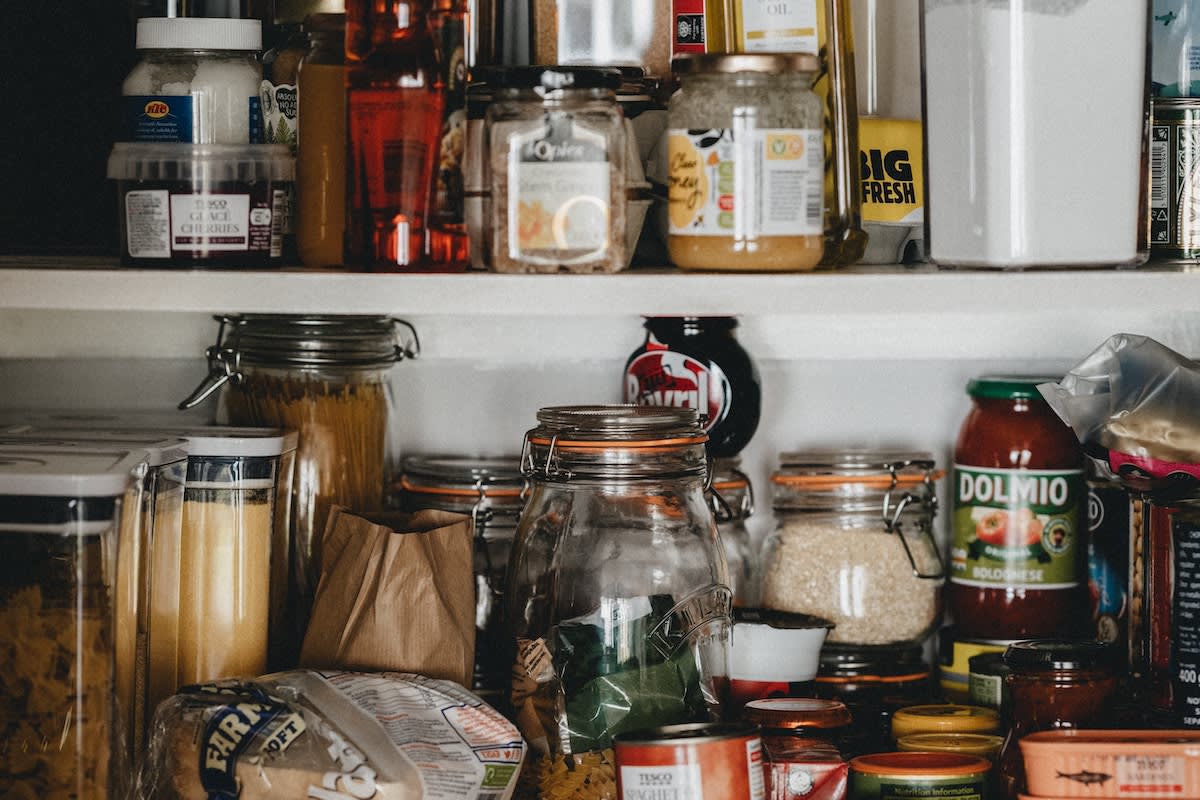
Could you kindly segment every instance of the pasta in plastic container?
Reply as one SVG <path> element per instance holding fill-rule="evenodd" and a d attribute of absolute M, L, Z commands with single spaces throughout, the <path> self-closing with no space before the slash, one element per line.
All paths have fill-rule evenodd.
<path fill-rule="evenodd" d="M 453 798 L 468 800 L 509 800 L 526 748 L 516 728 L 474 695 L 454 683 L 411 674 L 297 670 L 270 675 L 251 681 L 229 681 L 189 687 L 160 705 L 154 723 L 150 754 L 139 778 L 138 796 L 152 800 L 186 800 L 234 796 L 243 799 L 320 797 L 329 800 L 407 800 Z"/>
<path fill-rule="evenodd" d="M 116 704 L 116 650 L 112 599 L 116 581 L 116 553 L 123 511 L 130 500 L 138 501 L 146 468 L 144 456 L 126 451 L 96 452 L 0 447 L 0 665 L 0 796 L 10 800 L 106 799 L 123 797 L 124 763 L 120 716 Z"/>

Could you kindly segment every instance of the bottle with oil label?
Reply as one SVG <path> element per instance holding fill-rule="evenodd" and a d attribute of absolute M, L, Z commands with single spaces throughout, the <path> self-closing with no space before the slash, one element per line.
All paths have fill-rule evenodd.
<path fill-rule="evenodd" d="M 395 271 L 414 268 L 423 264 L 432 191 L 433 168 L 438 158 L 444 96 L 435 45 L 427 20 L 429 8 L 426 0 L 352 0 L 346 3 L 347 118 L 348 122 L 347 249 L 350 264 L 376 271 Z"/>
<path fill-rule="evenodd" d="M 706 48 L 709 53 L 808 52 L 821 55 L 821 70 L 814 89 L 826 104 L 827 153 L 831 154 L 827 167 L 825 201 L 825 266 L 840 266 L 857 262 L 865 251 L 867 238 L 861 227 L 857 102 L 850 0 L 705 0 Z"/>

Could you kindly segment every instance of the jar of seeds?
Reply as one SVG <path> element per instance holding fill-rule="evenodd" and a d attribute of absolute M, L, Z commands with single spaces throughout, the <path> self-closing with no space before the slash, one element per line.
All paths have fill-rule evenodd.
<path fill-rule="evenodd" d="M 933 521 L 936 508 L 935 481 L 943 475 L 928 453 L 859 450 L 853 451 L 812 451 L 781 454 L 781 467 L 771 477 L 777 526 L 763 546 L 763 607 L 823 617 L 837 623 L 826 641 L 834 644 L 867 646 L 922 642 L 940 621 L 944 566 L 933 536 Z"/>

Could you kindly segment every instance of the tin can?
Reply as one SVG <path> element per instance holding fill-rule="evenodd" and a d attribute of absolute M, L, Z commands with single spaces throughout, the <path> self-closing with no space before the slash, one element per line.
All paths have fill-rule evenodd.
<path fill-rule="evenodd" d="M 897 740 L 909 735 L 923 733 L 960 733 L 993 734 L 999 732 L 1001 726 L 998 712 L 993 709 L 976 706 L 949 704 L 932 704 L 908 707 L 897 711 L 892 717 L 892 735 Z"/>
<path fill-rule="evenodd" d="M 1155 97 L 1153 101 L 1150 154 L 1151 169 L 1150 186 L 1150 243 L 1152 256 L 1159 259 L 1193 261 L 1200 258 L 1200 99 Z"/>
<path fill-rule="evenodd" d="M 898 752 L 861 756 L 852 760 L 850 766 L 850 800 L 877 800 L 881 798 L 906 798 L 910 800 L 941 800 L 945 798 L 989 798 L 987 779 L 991 764 L 986 758 L 953 753 L 925 752 Z"/>
<path fill-rule="evenodd" d="M 1129 570 L 1131 503 L 1129 492 L 1118 483 L 1103 481 L 1089 481 L 1088 508 L 1089 537 L 1088 554 L 1089 588 L 1095 640 L 1122 645 L 1126 640 Z"/>
<path fill-rule="evenodd" d="M 618 793 L 619 800 L 643 800 L 647 798 L 671 797 L 677 800 L 765 800 L 762 740 L 757 729 L 750 725 L 723 723 L 690 723 L 631 731 L 614 737 Z"/>

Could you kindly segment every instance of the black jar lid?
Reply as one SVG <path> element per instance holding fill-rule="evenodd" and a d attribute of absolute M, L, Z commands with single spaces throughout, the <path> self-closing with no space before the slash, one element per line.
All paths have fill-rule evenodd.
<path fill-rule="evenodd" d="M 725 332 L 734 330 L 739 325 L 738 318 L 731 316 L 705 316 L 701 317 L 655 316 L 646 316 L 642 327 L 655 332 L 693 334 L 711 331 Z"/>
<path fill-rule="evenodd" d="M 1097 641 L 1079 640 L 1031 640 L 1016 642 L 1008 646 L 1004 654 L 1004 663 L 1013 670 L 1036 671 L 1113 669 L 1116 659 L 1116 649 L 1110 644 Z"/>
<path fill-rule="evenodd" d="M 488 81 L 494 88 L 511 89 L 532 89 L 539 88 L 549 90 L 572 89 L 605 89 L 615 91 L 622 85 L 623 79 L 622 73 L 618 69 L 603 67 L 541 65 L 492 69 L 488 74 Z"/>

